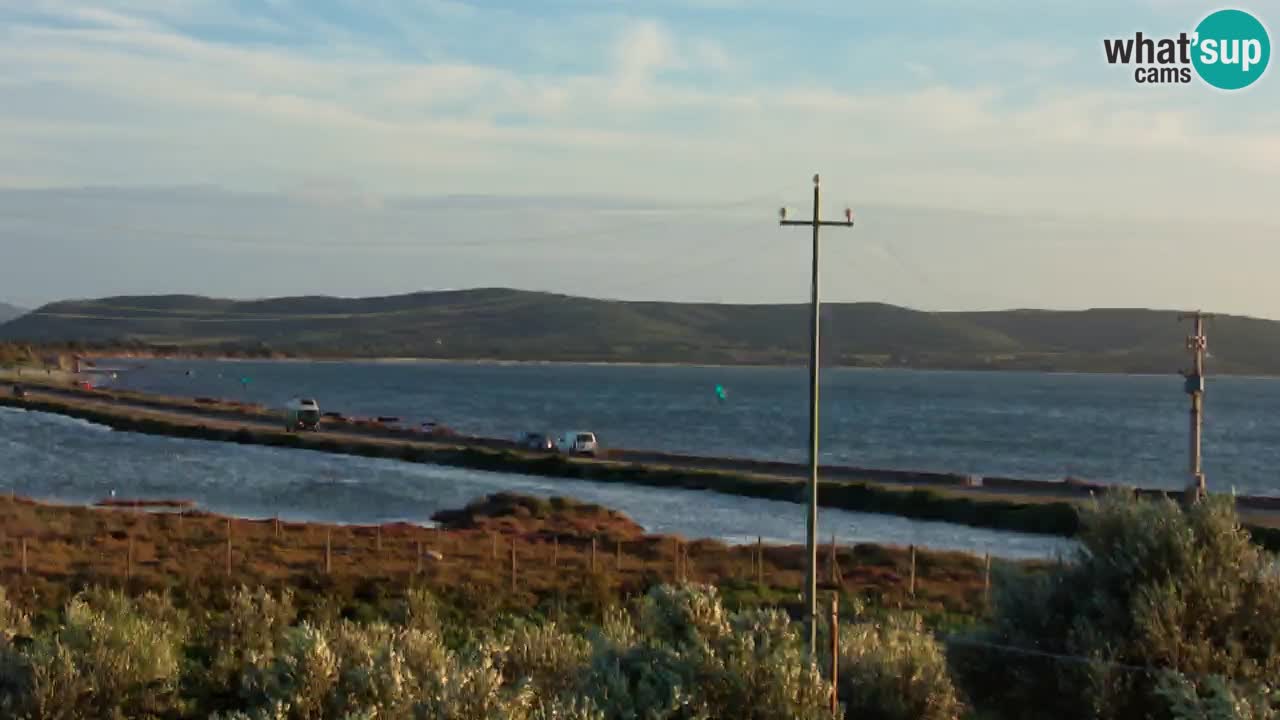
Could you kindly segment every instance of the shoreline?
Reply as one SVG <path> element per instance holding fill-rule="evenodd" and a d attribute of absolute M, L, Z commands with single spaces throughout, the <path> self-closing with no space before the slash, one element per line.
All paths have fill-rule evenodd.
<path fill-rule="evenodd" d="M 197 404 L 191 400 L 67 387 L 28 386 L 28 398 L 15 398 L 3 387 L 0 405 L 77 417 L 121 431 L 308 450 L 545 477 L 565 477 L 600 482 L 690 489 L 801 503 L 805 487 L 803 473 L 793 464 L 612 450 L 606 458 L 580 458 L 520 450 L 514 442 L 394 429 L 374 423 L 326 422 L 322 433 L 287 433 L 280 426 L 275 413 L 230 402 Z M 1078 505 L 1100 493 L 1124 491 L 1125 487 L 985 478 L 981 487 L 966 486 L 966 476 L 935 473 L 911 473 L 835 467 L 825 469 L 819 504 L 826 507 L 1044 535 L 1073 536 L 1078 528 Z M 1235 500 L 1256 539 L 1269 547 L 1280 548 L 1280 497 L 1240 497 Z M 1177 497 L 1167 491 L 1137 489 L 1140 497 Z"/>
<path fill-rule="evenodd" d="M 385 356 L 312 356 L 299 355 L 254 357 L 219 354 L 171 353 L 127 351 L 89 351 L 75 352 L 61 350 L 57 352 L 92 360 L 105 359 L 221 362 L 338 363 L 361 363 L 374 365 L 459 364 L 505 366 L 542 366 L 692 368 L 719 369 L 751 368 L 772 369 L 804 369 L 808 362 L 801 358 L 791 363 L 761 362 L 718 363 L 665 361 L 589 360 L 548 360 L 475 357 Z M 1012 367 L 935 367 L 903 365 L 855 365 L 831 363 L 822 365 L 823 370 L 913 372 L 926 373 L 993 373 L 1154 378 L 1177 378 L 1175 374 L 1152 372 L 1129 372 L 1117 370 L 1052 370 Z M 1218 372 L 1214 376 L 1234 379 L 1273 380 L 1280 379 L 1280 373 L 1272 374 Z"/>

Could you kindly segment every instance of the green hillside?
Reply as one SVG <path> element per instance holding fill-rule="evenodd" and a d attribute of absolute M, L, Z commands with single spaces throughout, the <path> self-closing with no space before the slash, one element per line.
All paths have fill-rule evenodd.
<path fill-rule="evenodd" d="M 6 322 L 20 316 L 26 312 L 26 310 L 6 303 L 0 302 L 0 323 Z"/>
<path fill-rule="evenodd" d="M 304 356 L 411 357 L 702 363 L 801 363 L 808 357 L 807 305 L 741 305 L 611 301 L 502 289 L 478 289 L 354 299 L 315 296 L 242 301 L 178 295 L 121 297 L 53 303 L 0 326 L 0 340 L 47 344 L 65 343 L 162 348 L 205 353 L 273 353 Z M 1135 309 L 1072 311 L 924 312 L 875 303 L 832 303 L 823 306 L 823 360 L 828 364 L 958 369 L 987 368 L 1170 373 L 1187 364 L 1183 341 L 1190 326 L 1178 322 L 1176 312 Z M 1210 325 L 1211 366 L 1215 373 L 1280 374 L 1280 322 L 1225 315 Z"/>

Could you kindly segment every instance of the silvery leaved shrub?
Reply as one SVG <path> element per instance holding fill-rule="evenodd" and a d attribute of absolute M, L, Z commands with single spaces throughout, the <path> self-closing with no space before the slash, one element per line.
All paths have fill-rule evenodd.
<path fill-rule="evenodd" d="M 959 716 L 963 708 L 949 671 L 946 654 L 938 641 L 925 629 L 921 617 L 913 614 L 899 614 L 878 622 L 863 622 L 841 626 L 839 641 L 839 695 L 851 717 L 873 716 L 885 720 L 953 720 Z"/>
<path fill-rule="evenodd" d="M 1221 677 L 1222 686 L 1196 680 L 1196 692 L 1229 704 L 1229 697 L 1253 697 L 1255 689 L 1272 687 L 1280 674 L 1280 578 L 1274 571 L 1274 558 L 1253 543 L 1239 523 L 1231 497 L 1214 497 L 1184 509 L 1170 501 L 1142 501 L 1116 492 L 1087 510 L 1082 518 L 1081 546 L 1073 561 L 1031 578 L 1014 575 L 1000 581 L 991 629 L 979 640 L 1077 659 L 1071 662 L 1041 655 L 1012 656 L 1000 649 L 953 652 L 979 702 L 1011 718 L 1051 701 L 1056 718 L 1170 717 L 1183 684 L 1169 685 L 1168 672 L 1191 678 Z M 1179 701 L 1176 707 L 1185 712 L 1192 705 Z"/>
<path fill-rule="evenodd" d="M 0 705 L 14 716 L 39 720 L 59 718 L 143 717 L 177 710 L 182 629 L 169 623 L 182 617 L 157 596 L 146 599 L 154 614 L 170 617 L 170 621 L 144 616 L 133 601 L 118 592 L 101 591 L 77 596 L 64 609 L 62 625 L 53 632 L 36 637 L 26 649 L 6 648 L 3 654 L 4 681 Z"/>

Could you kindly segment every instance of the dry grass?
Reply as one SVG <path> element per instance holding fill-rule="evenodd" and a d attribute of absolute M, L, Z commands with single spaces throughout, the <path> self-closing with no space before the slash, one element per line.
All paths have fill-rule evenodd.
<path fill-rule="evenodd" d="M 401 594 L 411 586 L 425 586 L 442 595 L 462 594 L 483 605 L 476 612 L 523 611 L 545 607 L 552 600 L 602 607 L 673 579 L 714 583 L 745 604 L 797 606 L 804 577 L 804 547 L 763 545 L 762 583 L 756 584 L 755 546 L 732 546 L 716 541 L 636 534 L 631 520 L 597 506 L 586 506 L 576 521 L 565 522 L 565 512 L 506 514 L 478 527 L 447 529 L 397 523 L 378 527 L 333 525 L 225 517 L 196 511 L 150 513 L 142 510 L 48 505 L 21 498 L 0 497 L 0 581 L 36 614 L 57 606 L 73 592 L 92 585 L 124 587 L 133 592 L 159 588 L 195 602 L 237 585 L 291 588 L 302 597 L 349 607 Z M 843 595 L 860 597 L 870 605 L 912 607 L 937 617 L 974 615 L 983 605 L 983 560 L 958 553 L 918 553 L 916 597 L 908 595 L 909 551 L 872 545 L 837 548 Z M 581 514 L 599 512 L 597 522 L 583 522 Z M 829 567 L 829 550 L 824 548 L 824 567 Z"/>

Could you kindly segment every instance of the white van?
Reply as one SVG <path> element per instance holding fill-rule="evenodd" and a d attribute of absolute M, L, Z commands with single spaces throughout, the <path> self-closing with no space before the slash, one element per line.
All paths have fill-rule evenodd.
<path fill-rule="evenodd" d="M 561 435 L 556 442 L 556 447 L 559 452 L 571 454 L 597 455 L 599 450 L 597 439 L 593 432 L 587 431 L 572 431 Z"/>
<path fill-rule="evenodd" d="M 286 431 L 305 430 L 318 431 L 321 418 L 321 413 L 317 403 L 314 399 L 306 398 L 295 398 L 286 405 L 284 416 L 284 426 Z"/>

